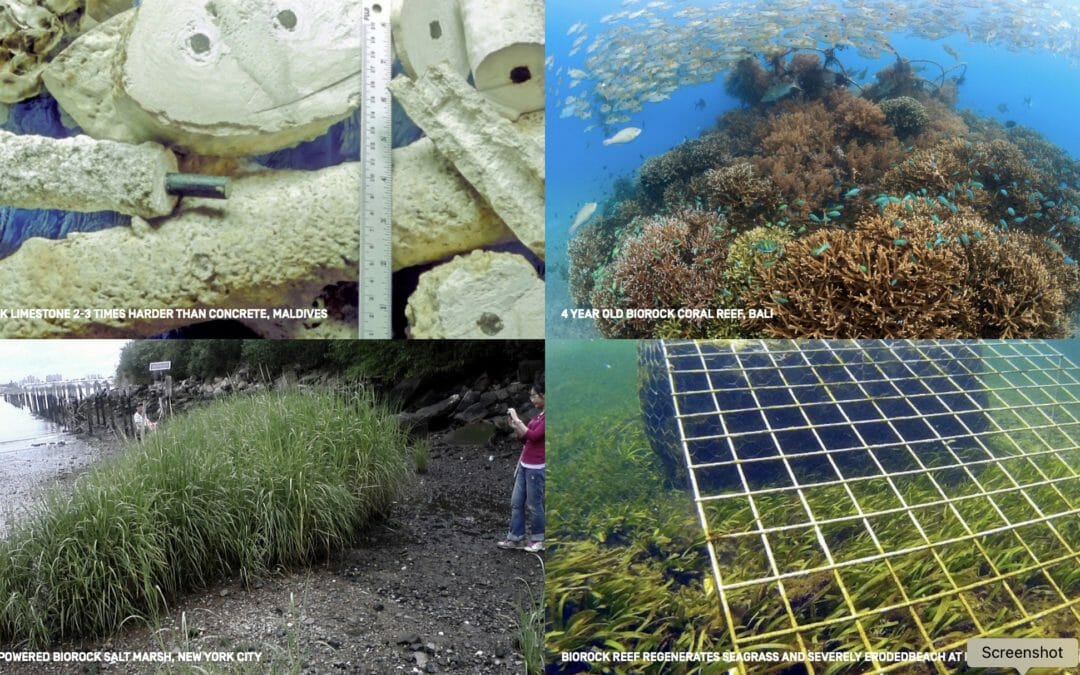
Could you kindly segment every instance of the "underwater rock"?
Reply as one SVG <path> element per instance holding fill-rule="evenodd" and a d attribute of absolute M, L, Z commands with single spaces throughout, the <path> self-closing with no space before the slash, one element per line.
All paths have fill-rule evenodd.
<path fill-rule="evenodd" d="M 152 140 L 203 155 L 239 156 L 266 153 L 315 138 L 359 107 L 360 69 L 359 5 L 322 2 L 275 11 L 267 4 L 253 0 L 211 4 L 189 1 L 146 4 L 92 29 L 61 52 L 64 63 L 51 69 L 50 90 L 68 113 L 89 135 L 133 142 Z M 94 76 L 81 83 L 84 73 L 79 64 L 97 63 Z"/>
<path fill-rule="evenodd" d="M 518 113 L 530 112 L 544 109 L 545 14 L 543 0 L 460 0 L 468 54 L 476 88 L 493 101 Z"/>
<path fill-rule="evenodd" d="M 393 0 L 391 7 L 391 22 L 395 53 L 407 75 L 414 79 L 425 72 L 428 67 L 446 61 L 464 79 L 468 77 L 470 69 L 459 5 L 456 1 L 444 2 L 431 2 L 427 0 Z"/>
<path fill-rule="evenodd" d="M 522 242 L 539 257 L 544 258 L 544 146 L 497 113 L 493 107 L 445 64 L 431 68 L 416 82 L 399 75 L 390 85 L 391 91 L 410 116 L 434 142 L 436 147 L 477 190 Z"/>
<path fill-rule="evenodd" d="M 507 253 L 474 251 L 466 256 L 460 256 L 421 275 L 417 289 L 409 299 L 406 312 L 412 338 L 495 339 L 542 338 L 544 334 L 544 284 L 525 257 Z"/>
<path fill-rule="evenodd" d="M 42 72 L 42 80 L 63 111 L 78 123 L 84 132 L 95 138 L 129 142 L 142 142 L 151 139 L 150 131 L 136 126 L 132 120 L 124 118 L 117 106 L 117 95 L 114 89 L 114 66 L 116 54 L 136 15 L 136 9 L 131 9 L 111 18 L 83 34 L 57 55 Z"/>
<path fill-rule="evenodd" d="M 183 198 L 176 215 L 154 225 L 135 217 L 130 228 L 115 228 L 93 233 L 76 233 L 61 241 L 31 239 L 10 257 L 0 262 L 0 273 L 7 281 L 0 290 L 0 307 L 125 309 L 125 318 L 103 315 L 93 318 L 11 318 L 0 323 L 3 337 L 142 336 L 193 322 L 189 316 L 134 316 L 133 309 L 229 309 L 307 307 L 326 285 L 345 279 L 355 279 L 360 242 L 357 221 L 359 206 L 359 165 L 354 163 L 317 171 L 278 171 L 232 179 L 228 201 Z"/>
<path fill-rule="evenodd" d="M 394 199 L 392 216 L 394 236 L 393 266 L 397 270 L 492 244 L 513 241 L 515 236 L 475 190 L 438 151 L 430 139 L 424 138 L 408 146 L 393 150 L 393 193 L 400 196 Z"/>
<path fill-rule="evenodd" d="M 62 139 L 16 134 L 0 131 L 0 203 L 19 208 L 61 209 L 80 212 L 112 211 L 146 217 L 162 216 L 171 212 L 178 199 L 165 192 L 165 175 L 177 171 L 177 159 L 167 148 L 151 143 L 132 145 L 108 141 L 96 141 L 84 136 Z"/>

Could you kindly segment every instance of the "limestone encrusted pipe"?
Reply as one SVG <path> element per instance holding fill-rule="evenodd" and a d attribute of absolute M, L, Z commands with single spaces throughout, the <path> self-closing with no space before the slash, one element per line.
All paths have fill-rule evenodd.
<path fill-rule="evenodd" d="M 544 71 L 545 17 L 543 0 L 460 0 L 462 18 L 470 64 L 477 89 L 504 106 L 521 113 L 544 109 Z"/>
<path fill-rule="evenodd" d="M 464 339 L 542 339 L 544 335 L 544 283 L 527 260 L 517 254 L 475 251 L 467 256 L 460 256 L 421 275 L 417 289 L 409 299 L 406 311 L 411 338 Z"/>
<path fill-rule="evenodd" d="M 165 188 L 165 174 L 177 171 L 177 160 L 170 150 L 154 143 L 135 145 L 106 141 L 96 141 L 86 136 L 58 139 L 0 131 L 0 204 L 22 208 L 58 209 L 81 212 L 112 211 L 145 217 L 163 216 L 173 211 L 177 199 L 167 194 Z"/>
<path fill-rule="evenodd" d="M 432 140 L 437 148 L 476 189 L 523 243 L 542 259 L 544 255 L 544 147 L 496 112 L 493 106 L 463 80 L 446 63 L 432 67 L 415 82 L 401 75 L 391 82 L 390 89 L 410 117 Z"/>
<path fill-rule="evenodd" d="M 458 0 L 442 0 L 435 2 L 428 0 L 394 0 L 391 4 L 391 22 L 395 52 L 406 74 L 414 78 L 426 71 L 429 66 L 447 61 L 463 78 L 467 78 L 470 70 Z"/>
<path fill-rule="evenodd" d="M 135 217 L 131 228 L 119 227 L 97 232 L 72 234 L 65 240 L 29 239 L 16 253 L 0 261 L 0 277 L 10 281 L 0 286 L 0 308 L 81 308 L 104 309 L 139 307 L 307 307 L 327 283 L 357 278 L 360 163 L 349 163 L 317 171 L 273 171 L 231 179 L 229 201 L 184 198 L 176 214 L 151 224 Z M 394 218 L 404 222 L 393 227 L 393 269 L 439 260 L 453 253 L 505 241 L 511 234 L 497 219 L 479 225 L 470 218 L 469 202 L 482 211 L 483 203 L 469 192 L 468 186 L 454 171 L 431 171 L 430 160 L 402 160 L 402 174 L 395 173 L 395 194 L 408 195 L 415 177 L 427 176 L 426 191 L 395 200 Z M 180 319 L 61 321 L 0 318 L 0 337 L 146 336 L 192 322 Z M 273 337 L 281 331 L 265 322 L 260 332 Z"/>
<path fill-rule="evenodd" d="M 13 255 L 0 262 L 0 275 L 8 281 L 0 287 L 0 308 L 129 310 L 143 308 L 158 309 L 307 307 L 326 284 L 356 278 L 358 263 L 359 165 L 348 164 L 317 171 L 276 171 L 234 179 L 229 200 L 184 199 L 176 215 L 154 226 L 136 217 L 131 226 L 71 235 L 65 240 L 30 239 Z M 49 338 L 81 336 L 124 337 L 143 336 L 195 322 L 189 318 L 161 316 L 129 317 L 0 319 L 0 336 Z"/>

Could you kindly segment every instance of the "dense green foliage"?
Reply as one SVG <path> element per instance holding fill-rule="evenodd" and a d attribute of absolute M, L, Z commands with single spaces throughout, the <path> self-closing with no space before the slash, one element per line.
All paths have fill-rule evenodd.
<path fill-rule="evenodd" d="M 414 454 L 395 417 L 361 391 L 345 393 L 291 391 L 236 397 L 204 406 L 179 417 L 80 480 L 70 495 L 52 491 L 41 508 L 0 542 L 0 644 L 37 649 L 73 637 L 109 634 L 131 618 L 154 619 L 181 593 L 236 574 L 245 581 L 276 570 L 320 560 L 351 542 L 360 528 L 388 508 L 413 470 Z"/>
<path fill-rule="evenodd" d="M 453 372 L 466 372 L 477 367 L 492 373 L 513 369 L 520 359 L 543 359 L 543 341 L 432 341 L 428 342 L 376 341 L 307 341 L 223 340 L 192 340 L 133 341 L 124 346 L 117 372 L 118 379 L 135 383 L 149 382 L 148 364 L 155 361 L 172 361 L 171 376 L 177 380 L 193 377 L 206 378 L 228 375 L 245 366 L 254 372 L 274 377 L 287 370 L 305 371 L 323 369 L 339 373 L 347 379 L 370 379 L 395 380 L 404 377 Z"/>

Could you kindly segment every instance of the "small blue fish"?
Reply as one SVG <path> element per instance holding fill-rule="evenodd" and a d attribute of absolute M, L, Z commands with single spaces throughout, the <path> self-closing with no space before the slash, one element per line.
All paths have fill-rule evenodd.
<path fill-rule="evenodd" d="M 977 230 L 973 232 L 974 237 L 978 240 L 983 240 L 983 235 Z"/>
<path fill-rule="evenodd" d="M 830 243 L 826 242 L 821 245 L 812 251 L 812 255 L 815 257 L 820 257 L 824 252 L 830 248 Z"/>
<path fill-rule="evenodd" d="M 971 181 L 970 184 L 972 188 L 977 189 L 983 189 L 984 185 L 981 182 L 977 181 Z"/>
<path fill-rule="evenodd" d="M 943 195 L 939 195 L 938 194 L 937 199 L 942 205 L 948 206 L 950 203 L 948 199 L 944 196 Z"/>
<path fill-rule="evenodd" d="M 818 223 L 822 222 L 820 217 L 819 217 L 813 213 L 809 213 L 809 217 L 813 222 Z"/>
<path fill-rule="evenodd" d="M 827 216 L 831 218 L 838 218 L 841 216 L 841 212 L 836 210 L 830 210 L 832 211 L 828 211 Z"/>
<path fill-rule="evenodd" d="M 777 242 L 770 240 L 765 240 L 756 242 L 754 246 L 757 251 L 764 253 L 772 253 L 778 250 L 779 246 Z"/>
<path fill-rule="evenodd" d="M 907 243 L 907 239 L 899 238 L 894 240 L 894 245 L 899 246 L 903 246 Z"/>
<path fill-rule="evenodd" d="M 849 190 L 843 195 L 845 199 L 853 197 L 859 194 L 860 188 L 856 187 Z"/>
<path fill-rule="evenodd" d="M 889 283 L 890 283 L 890 286 L 895 286 L 897 283 L 897 279 L 891 279 Z"/>
<path fill-rule="evenodd" d="M 1069 256 L 1065 256 L 1064 261 L 1065 264 L 1073 265 L 1077 264 L 1075 260 Z"/>
<path fill-rule="evenodd" d="M 801 234 L 806 232 L 807 230 L 807 226 L 803 225 L 797 229 L 797 234 Z"/>
<path fill-rule="evenodd" d="M 1013 222 L 1019 224 L 1019 223 L 1023 223 L 1026 219 L 1027 218 L 1022 216 L 1020 217 L 1016 217 Z"/>
<path fill-rule="evenodd" d="M 1047 208 L 1052 208 L 1056 206 L 1056 202 L 1052 200 L 1047 200 L 1043 201 L 1043 206 Z"/>
<path fill-rule="evenodd" d="M 1007 224 L 1005 220 L 1003 219 L 999 219 L 999 225 L 1003 228 L 1007 227 Z"/>
<path fill-rule="evenodd" d="M 899 219 L 893 219 L 892 224 L 898 228 L 898 229 L 904 227 L 904 223 Z"/>
<path fill-rule="evenodd" d="M 937 224 L 941 224 L 941 221 L 939 217 L 935 214 L 931 214 L 931 219 Z"/>
<path fill-rule="evenodd" d="M 786 297 L 775 295 L 774 294 L 773 299 L 780 303 L 786 303 L 789 301 Z"/>
<path fill-rule="evenodd" d="M 1007 210 L 1007 214 L 1010 216 L 1014 216 L 1016 215 L 1015 211 L 1012 207 L 1008 207 Z"/>
<path fill-rule="evenodd" d="M 999 195 L 1007 197 L 1008 195 L 1008 193 L 1006 189 L 1002 188 L 999 191 Z"/>
<path fill-rule="evenodd" d="M 785 202 L 784 204 L 779 205 L 778 210 L 781 211 L 785 210 L 789 207 L 788 206 Z"/>
<path fill-rule="evenodd" d="M 858 264 L 859 269 L 864 273 L 868 273 L 868 268 L 864 265 L 860 264 L 859 266 Z"/>
<path fill-rule="evenodd" d="M 961 233 L 960 235 L 960 239 L 963 245 L 966 246 L 970 245 L 970 241 L 969 236 L 965 233 Z"/>

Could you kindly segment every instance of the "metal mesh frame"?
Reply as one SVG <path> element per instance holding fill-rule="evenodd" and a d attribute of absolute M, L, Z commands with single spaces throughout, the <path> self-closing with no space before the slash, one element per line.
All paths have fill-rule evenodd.
<path fill-rule="evenodd" d="M 874 625 L 888 617 L 899 617 L 917 630 L 921 643 L 906 648 L 938 653 L 963 649 L 969 638 L 1004 634 L 1052 616 L 1080 623 L 1080 594 L 1066 594 L 1059 580 L 1080 570 L 1080 542 L 1063 524 L 1080 516 L 1080 370 L 1049 341 L 661 341 L 642 348 L 642 407 L 655 448 L 675 439 L 707 544 L 712 579 L 733 648 L 740 652 L 786 640 L 805 652 L 814 648 L 813 632 L 842 624 L 853 625 L 865 650 L 898 648 L 875 639 Z M 762 631 L 743 627 L 729 600 L 742 589 L 782 602 L 787 624 Z M 796 611 L 795 587 L 825 576 L 844 598 L 839 615 L 809 618 Z M 850 582 L 853 571 L 872 564 L 893 584 L 895 600 L 884 606 L 860 607 Z M 743 538 L 758 542 L 764 559 L 758 574 L 731 578 L 733 565 L 720 559 L 720 544 Z M 961 634 L 933 635 L 924 610 L 929 604 L 956 601 L 970 628 Z M 957 547 L 965 547 L 987 574 L 962 584 L 946 555 Z M 711 508 L 732 502 L 749 513 L 742 531 L 724 531 L 712 520 Z M 836 534 L 861 526 L 868 535 L 867 550 L 855 558 L 834 556 L 843 543 Z M 774 554 L 782 538 L 805 539 L 810 560 L 783 560 Z M 827 489 L 849 513 L 819 518 L 812 504 Z M 789 497 L 793 506 L 780 523 L 763 511 L 764 502 Z M 913 561 L 925 566 L 933 585 L 913 584 L 900 568 Z M 975 596 L 999 598 L 1004 610 L 989 620 L 972 601 Z M 996 544 L 1012 540 L 1022 562 L 1003 563 Z M 1047 590 L 1035 602 L 1017 584 L 1033 577 Z M 886 496 L 893 506 L 863 509 L 873 488 Z M 910 668 L 910 664 L 866 664 L 876 673 Z M 940 530 L 923 526 L 931 514 L 950 523 Z M 915 481 L 924 490 L 911 502 Z"/>

